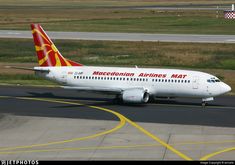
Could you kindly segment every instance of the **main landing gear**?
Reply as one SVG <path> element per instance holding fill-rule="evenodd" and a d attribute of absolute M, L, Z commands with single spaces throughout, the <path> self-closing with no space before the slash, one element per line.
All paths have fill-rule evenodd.
<path fill-rule="evenodd" d="M 215 99 L 212 97 L 208 97 L 210 98 L 202 98 L 202 107 L 205 107 L 206 106 L 208 101 L 213 101 Z"/>
<path fill-rule="evenodd" d="M 206 107 L 206 103 L 207 105 L 206 101 L 202 101 L 202 103 L 201 103 L 203 108 Z"/>

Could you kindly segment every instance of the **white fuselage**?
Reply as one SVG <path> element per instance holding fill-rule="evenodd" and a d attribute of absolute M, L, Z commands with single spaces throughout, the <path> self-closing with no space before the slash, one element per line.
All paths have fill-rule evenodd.
<path fill-rule="evenodd" d="M 222 82 L 214 76 L 209 74 L 197 71 L 182 70 L 176 69 L 163 69 L 141 68 L 107 67 L 99 67 L 83 66 L 81 67 L 36 67 L 44 70 L 49 70 L 49 73 L 37 73 L 37 74 L 46 78 L 57 82 L 65 86 L 74 87 L 74 89 L 90 90 L 103 91 L 116 91 L 120 90 L 123 91 L 128 89 L 137 88 L 142 88 L 146 90 L 149 94 L 153 96 L 166 97 L 188 97 L 205 98 L 209 98 L 223 94 L 228 92 L 232 89 L 228 85 Z"/>

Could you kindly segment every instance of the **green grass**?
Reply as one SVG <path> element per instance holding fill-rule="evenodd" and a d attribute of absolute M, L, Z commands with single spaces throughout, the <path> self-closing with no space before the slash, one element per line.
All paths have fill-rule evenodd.
<path fill-rule="evenodd" d="M 133 66 L 137 65 L 140 67 L 173 68 L 183 68 L 204 71 L 210 73 L 219 77 L 235 89 L 235 44 L 217 44 L 195 43 L 172 43 L 150 42 L 136 42 L 104 41 L 84 41 L 62 40 L 56 40 L 55 43 L 57 47 L 64 56 L 69 59 L 80 62 L 86 65 L 105 66 Z M 0 77 L 0 84 L 12 84 L 35 85 L 56 85 L 53 83 L 34 76 L 33 73 L 18 70 L 16 75 L 16 70 L 6 69 L 3 66 L 7 65 L 28 67 L 37 66 L 37 58 L 32 39 L 0 39 L 0 49 L 1 47 L 0 56 L 0 68 L 1 72 Z"/>
<path fill-rule="evenodd" d="M 77 7 L 88 8 L 107 7 L 111 7 L 116 6 L 114 7 L 131 6 L 139 6 L 162 5 L 166 6 L 177 5 L 216 5 L 221 4 L 219 5 L 227 4 L 231 4 L 235 1 L 231 0 L 227 0 L 223 1 L 219 0 L 171 0 L 52 0 L 6 0 L 0 0 L 0 4 L 5 7 L 8 6 L 15 6 L 22 7 L 26 6 L 35 7 L 55 7 L 53 8 L 62 7 Z"/>
<path fill-rule="evenodd" d="M 182 11 L 180 10 L 171 11 L 157 10 L 137 10 L 125 8 L 110 8 L 110 6 L 133 6 L 156 5 L 171 5 L 176 3 L 183 4 L 190 4 L 191 1 L 181 1 L 177 0 L 171 1 L 159 1 L 156 2 L 152 1 L 96 1 L 98 0 L 90 1 L 69 1 L 67 2 L 58 0 L 54 3 L 47 1 L 38 0 L 31 2 L 28 0 L 23 1 L 22 4 L 16 3 L 13 1 L 2 2 L 0 9 L 0 29 L 30 30 L 29 24 L 34 23 L 41 23 L 46 30 L 55 31 L 79 31 L 102 32 L 130 32 L 153 33 L 177 33 L 200 34 L 235 34 L 234 28 L 235 24 L 235 20 L 225 20 L 223 17 L 223 12 L 219 11 L 219 18 L 216 18 L 216 11 L 193 10 L 195 11 L 187 10 Z M 211 4 L 211 1 L 199 1 L 198 4 Z M 212 3 L 222 5 L 218 0 Z M 194 0 L 192 4 L 197 3 Z M 226 0 L 226 4 L 230 3 Z"/>
<path fill-rule="evenodd" d="M 177 16 L 176 13 L 172 13 L 172 15 L 168 16 L 160 15 L 156 15 L 151 17 L 133 18 L 111 19 L 84 20 L 73 20 L 66 22 L 65 20 L 64 23 L 71 24 L 73 25 L 69 27 L 64 27 L 63 30 L 74 31 L 87 31 L 94 32 L 92 31 L 101 32 L 128 32 L 132 33 L 136 32 L 145 33 L 162 33 L 185 34 L 235 34 L 234 28 L 235 24 L 235 21 L 231 20 L 226 20 L 222 18 L 217 19 L 217 18 L 206 17 L 188 16 Z M 45 23 L 45 27 L 49 27 L 46 29 L 57 30 L 61 30 L 62 22 L 55 23 Z M 53 27 L 51 26 L 56 25 Z"/>
<path fill-rule="evenodd" d="M 217 69 L 226 69 L 235 70 L 235 44 L 218 44 L 196 43 L 172 43 L 150 42 L 131 42 L 109 41 L 76 41 L 56 40 L 57 47 L 64 56 L 69 59 L 80 62 L 86 65 L 101 65 L 132 66 L 138 65 L 139 66 L 150 66 L 173 67 L 194 68 Z M 17 63 L 37 63 L 37 58 L 32 39 L 0 39 L 0 49 L 1 47 L 0 58 L 0 62 Z"/>
<path fill-rule="evenodd" d="M 41 86 L 46 85 L 50 85 L 55 86 L 56 84 L 50 81 L 48 81 L 39 77 L 38 77 L 33 74 L 0 74 L 0 84 L 9 84 L 20 85 L 18 84 L 23 85 L 21 84 L 26 85 L 32 85 L 34 86 L 39 85 Z"/>

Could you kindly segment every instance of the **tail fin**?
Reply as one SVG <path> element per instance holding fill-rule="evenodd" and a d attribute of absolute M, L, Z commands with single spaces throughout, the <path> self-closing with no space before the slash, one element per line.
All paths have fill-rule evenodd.
<path fill-rule="evenodd" d="M 31 24 L 32 32 L 34 40 L 36 50 L 38 58 L 39 66 L 52 66 L 56 67 L 63 66 L 82 66 L 82 64 L 77 63 L 70 60 L 65 59 L 58 50 L 54 44 L 47 35 L 43 29 L 39 24 Z"/>

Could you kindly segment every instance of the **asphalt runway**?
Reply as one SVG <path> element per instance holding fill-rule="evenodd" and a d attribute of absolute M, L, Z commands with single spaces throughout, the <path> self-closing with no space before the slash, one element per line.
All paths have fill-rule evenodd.
<path fill-rule="evenodd" d="M 184 42 L 203 43 L 235 43 L 235 35 L 205 35 L 183 34 L 158 34 L 136 33 L 113 33 L 91 32 L 59 32 L 47 31 L 48 35 L 53 39 L 58 39 L 79 40 L 97 40 L 118 41 L 149 41 L 158 42 L 156 41 L 165 42 Z M 32 36 L 31 31 L 6 30 L 0 30 L 0 38 L 32 38 Z"/>
<path fill-rule="evenodd" d="M 183 160 L 198 159 L 206 160 L 211 158 L 221 160 L 230 160 L 234 159 L 235 143 L 235 96 L 222 96 L 217 98 L 206 107 L 204 108 L 200 106 L 201 99 L 191 99 L 157 100 L 156 102 L 143 105 L 129 105 L 115 104 L 113 101 L 113 96 L 99 94 L 79 92 L 57 88 L 53 88 L 10 86 L 0 86 L 0 159 L 41 159 L 58 160 L 60 159 L 79 160 Z"/>

